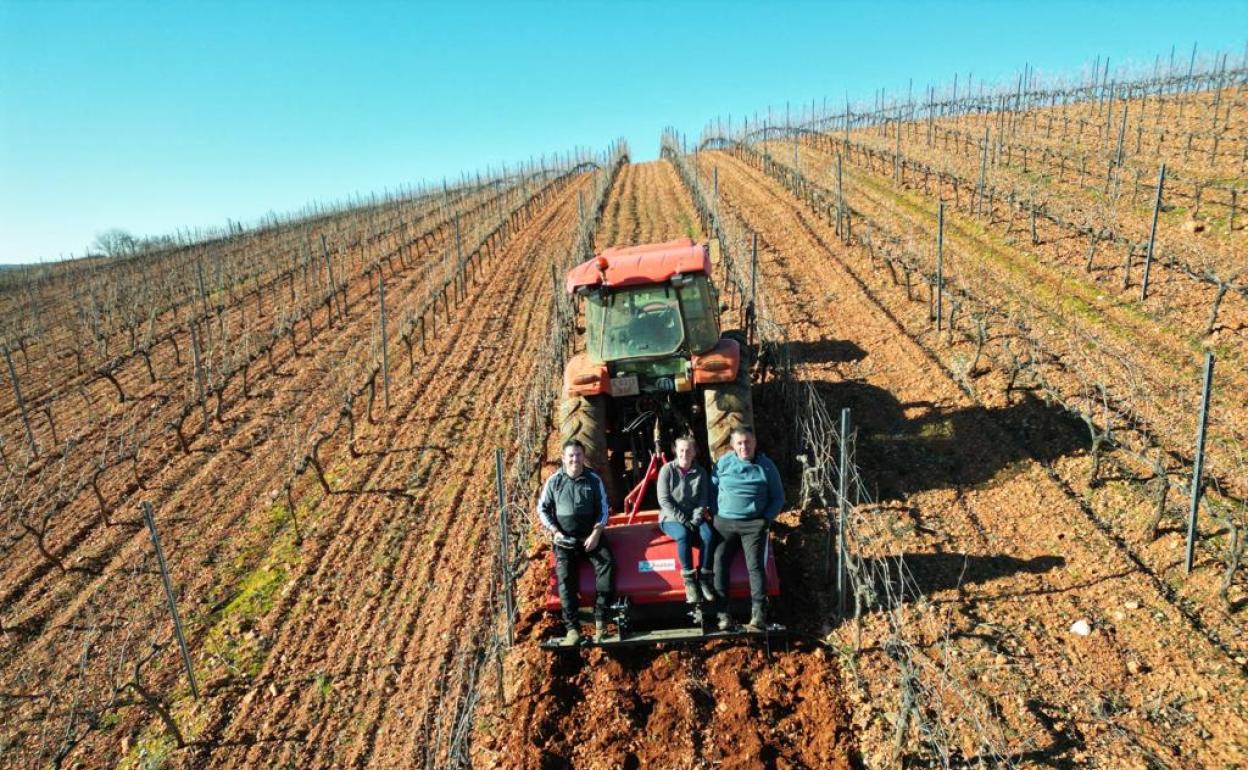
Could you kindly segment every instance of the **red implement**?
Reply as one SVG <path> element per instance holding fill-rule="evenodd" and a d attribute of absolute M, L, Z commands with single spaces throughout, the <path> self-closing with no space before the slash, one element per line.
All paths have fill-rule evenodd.
<path fill-rule="evenodd" d="M 647 488 L 657 477 L 660 469 L 667 461 L 666 457 L 661 451 L 652 455 L 646 471 L 641 480 L 625 497 L 624 508 L 629 514 L 626 524 L 633 524 L 639 510 Z"/>
<path fill-rule="evenodd" d="M 675 541 L 658 528 L 658 511 L 642 511 L 628 524 L 629 514 L 611 515 L 604 535 L 615 560 L 615 589 L 618 596 L 626 596 L 633 605 L 668 603 L 683 604 L 685 597 Z M 743 554 L 738 552 L 731 563 L 728 590 L 730 599 L 749 598 L 749 587 Z M 592 607 L 594 595 L 594 577 L 588 562 L 581 560 L 578 577 L 579 607 Z M 779 582 L 772 545 L 768 538 L 765 554 L 765 578 L 767 595 L 779 596 Z M 555 580 L 552 551 L 550 558 L 550 574 L 545 609 L 557 612 L 560 607 Z"/>

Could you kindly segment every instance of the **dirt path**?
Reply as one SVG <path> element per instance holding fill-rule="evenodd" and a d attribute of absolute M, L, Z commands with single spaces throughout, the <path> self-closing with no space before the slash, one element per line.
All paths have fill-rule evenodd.
<path fill-rule="evenodd" d="M 660 242 L 681 237 L 697 237 L 699 223 L 690 201 L 684 196 L 674 169 L 667 162 L 657 161 L 648 163 L 628 164 L 622 169 L 617 183 L 609 193 L 603 217 L 595 237 L 596 247 L 603 248 Z"/>
<path fill-rule="evenodd" d="M 818 380 L 832 407 L 850 406 L 865 437 L 859 460 L 878 483 L 881 500 L 894 502 L 896 539 L 888 546 L 903 552 L 965 652 L 1016 738 L 1011 744 L 1023 764 L 1118 757 L 1135 763 L 1152 752 L 1187 767 L 1220 767 L 1243 763 L 1248 724 L 1241 709 L 1245 682 L 1237 664 L 1203 637 L 1083 513 L 1034 455 L 1039 450 L 1057 456 L 1084 451 L 1056 414 L 1037 403 L 986 405 L 970 400 L 929 350 L 932 340 L 915 317 L 925 309 L 868 267 L 865 257 L 842 247 L 832 229 L 761 173 L 723 152 L 702 155 L 704 173 L 717 166 L 722 200 L 760 234 L 760 264 L 775 312 L 797 344 L 800 377 Z M 870 678 L 885 669 L 866 655 L 866 674 L 856 722 L 863 727 L 864 755 L 886 752 L 892 730 L 877 723 L 871 712 L 890 708 L 889 683 Z M 1067 632 L 1079 618 L 1089 618 L 1094 631 L 1086 639 Z"/>

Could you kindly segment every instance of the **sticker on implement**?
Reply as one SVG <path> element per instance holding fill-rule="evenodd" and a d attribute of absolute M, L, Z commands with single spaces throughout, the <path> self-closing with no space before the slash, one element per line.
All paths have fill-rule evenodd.
<path fill-rule="evenodd" d="M 638 570 L 643 573 L 652 572 L 663 572 L 674 571 L 676 568 L 675 559 L 660 559 L 656 560 L 642 560 L 638 562 Z"/>
<path fill-rule="evenodd" d="M 610 379 L 610 389 L 611 395 L 616 397 L 638 395 L 639 391 L 638 380 L 637 376 L 623 376 Z"/>

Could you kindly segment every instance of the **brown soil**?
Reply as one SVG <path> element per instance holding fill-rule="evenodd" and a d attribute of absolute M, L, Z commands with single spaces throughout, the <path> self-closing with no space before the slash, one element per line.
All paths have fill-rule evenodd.
<path fill-rule="evenodd" d="M 773 309 L 797 344 L 800 377 L 818 380 L 832 407 L 850 406 L 865 437 L 858 457 L 886 503 L 876 555 L 903 552 L 931 602 L 915 608 L 915 616 L 935 615 L 962 658 L 967 677 L 988 695 L 1006 728 L 1004 744 L 1024 766 L 1097 761 L 1125 767 L 1157 755 L 1169 766 L 1220 767 L 1243 763 L 1248 724 L 1242 711 L 1243 665 L 1213 644 L 1129 554 L 1095 525 L 1081 508 L 1081 498 L 1052 477 L 1043 459 L 1081 454 L 1085 447 L 1061 416 L 1037 401 L 970 400 L 943 364 L 922 303 L 914 303 L 858 250 L 842 247 L 831 228 L 766 176 L 735 157 L 711 152 L 702 156 L 703 171 L 718 166 L 721 197 L 760 237 L 760 263 Z M 864 755 L 872 765 L 891 753 L 891 727 L 880 715 L 898 707 L 887 658 L 871 646 L 888 635 L 881 618 L 868 618 L 863 628 L 866 653 L 858 656 L 860 690 L 854 704 Z M 1069 633 L 1070 624 L 1088 618 L 1094 631 L 1086 638 Z M 849 629 L 833 636 L 850 643 Z"/>

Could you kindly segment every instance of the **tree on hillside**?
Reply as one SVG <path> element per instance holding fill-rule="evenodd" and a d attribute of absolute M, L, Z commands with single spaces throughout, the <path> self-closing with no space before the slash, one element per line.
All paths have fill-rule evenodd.
<path fill-rule="evenodd" d="M 93 250 L 97 250 L 106 256 L 115 257 L 134 253 L 138 242 L 133 235 L 126 231 L 118 228 L 114 228 L 98 234 L 92 246 Z"/>

